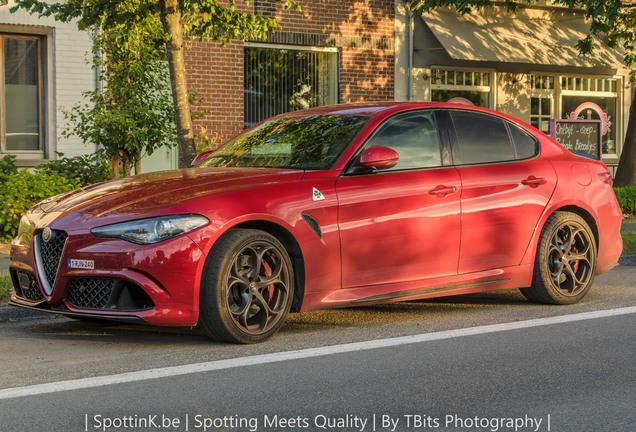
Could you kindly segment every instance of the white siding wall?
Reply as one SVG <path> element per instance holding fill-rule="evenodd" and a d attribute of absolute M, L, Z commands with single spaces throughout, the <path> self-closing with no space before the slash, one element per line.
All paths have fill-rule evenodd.
<path fill-rule="evenodd" d="M 13 0 L 9 0 L 8 5 L 0 6 L 0 32 L 43 35 L 47 36 L 47 70 L 45 74 L 49 75 L 47 82 L 48 86 L 45 101 L 47 105 L 46 116 L 47 146 L 51 153 L 50 157 L 55 158 L 54 151 L 63 152 L 67 157 L 94 152 L 94 145 L 86 145 L 77 138 L 65 139 L 60 137 L 65 125 L 64 117 L 61 112 L 62 108 L 69 109 L 76 103 L 82 100 L 82 92 L 95 89 L 96 83 L 96 76 L 90 65 L 91 47 L 90 33 L 79 31 L 75 24 L 66 24 L 58 22 L 51 18 L 39 18 L 22 10 L 11 14 L 10 9 L 13 5 Z"/>

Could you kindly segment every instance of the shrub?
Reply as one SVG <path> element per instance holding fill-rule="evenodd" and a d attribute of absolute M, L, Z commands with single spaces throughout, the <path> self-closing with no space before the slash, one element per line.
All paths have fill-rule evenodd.
<path fill-rule="evenodd" d="M 39 172 L 32 173 L 26 170 L 21 170 L 6 182 L 0 195 L 0 236 L 6 239 L 14 237 L 17 233 L 19 222 L 23 214 L 30 208 L 37 203 L 49 197 L 78 188 L 80 185 L 76 179 L 68 179 L 55 175 Z"/>
<path fill-rule="evenodd" d="M 5 155 L 0 161 L 0 182 L 4 182 L 6 178 L 11 176 L 17 174 L 18 170 L 15 164 L 16 155 Z"/>
<path fill-rule="evenodd" d="M 75 189 L 81 186 L 80 180 L 75 177 L 69 177 L 53 172 L 49 173 L 44 170 L 37 170 L 33 172 L 26 170 L 16 170 L 14 156 L 6 156 L 0 160 L 0 239 L 9 239 L 16 236 L 21 216 L 35 204 L 49 197 Z"/>
<path fill-rule="evenodd" d="M 93 154 L 78 156 L 70 158 L 64 157 L 64 153 L 57 153 L 60 158 L 39 166 L 35 171 L 70 179 L 74 179 L 78 181 L 80 185 L 84 186 L 112 179 L 112 171 L 110 167 L 108 159 L 102 150 Z"/>
<path fill-rule="evenodd" d="M 636 186 L 628 186 L 624 187 L 615 187 L 614 190 L 619 203 L 622 210 L 624 214 L 636 214 Z"/>

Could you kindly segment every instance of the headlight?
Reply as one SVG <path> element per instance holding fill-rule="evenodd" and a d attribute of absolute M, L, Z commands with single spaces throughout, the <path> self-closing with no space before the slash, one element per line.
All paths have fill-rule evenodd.
<path fill-rule="evenodd" d="M 19 224 L 18 231 L 17 235 L 13 242 L 13 243 L 23 245 L 30 245 L 33 235 L 34 229 L 26 215 L 24 215 L 21 219 Z"/>
<path fill-rule="evenodd" d="M 118 238 L 138 244 L 152 244 L 186 233 L 209 223 L 209 220 L 202 215 L 181 215 L 165 216 L 138 220 L 93 228 L 90 232 L 97 237 Z"/>

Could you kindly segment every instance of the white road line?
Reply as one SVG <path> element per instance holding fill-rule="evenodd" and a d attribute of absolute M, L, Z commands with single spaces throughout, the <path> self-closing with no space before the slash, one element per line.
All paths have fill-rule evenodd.
<path fill-rule="evenodd" d="M 610 317 L 636 313 L 636 307 L 628 307 L 544 318 L 437 332 L 322 347 L 245 357 L 193 364 L 161 368 L 97 377 L 79 379 L 21 387 L 0 390 L 0 399 L 9 399 L 21 397 L 83 389 L 169 377 L 234 368 L 338 354 L 449 339 L 461 337 L 507 331 Z"/>

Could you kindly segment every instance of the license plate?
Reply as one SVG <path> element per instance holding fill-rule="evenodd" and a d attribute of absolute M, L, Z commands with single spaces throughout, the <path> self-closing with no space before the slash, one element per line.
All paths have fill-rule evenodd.
<path fill-rule="evenodd" d="M 67 264 L 68 264 L 68 268 L 75 269 L 94 269 L 94 262 L 95 261 L 91 260 L 90 260 L 68 259 Z"/>

